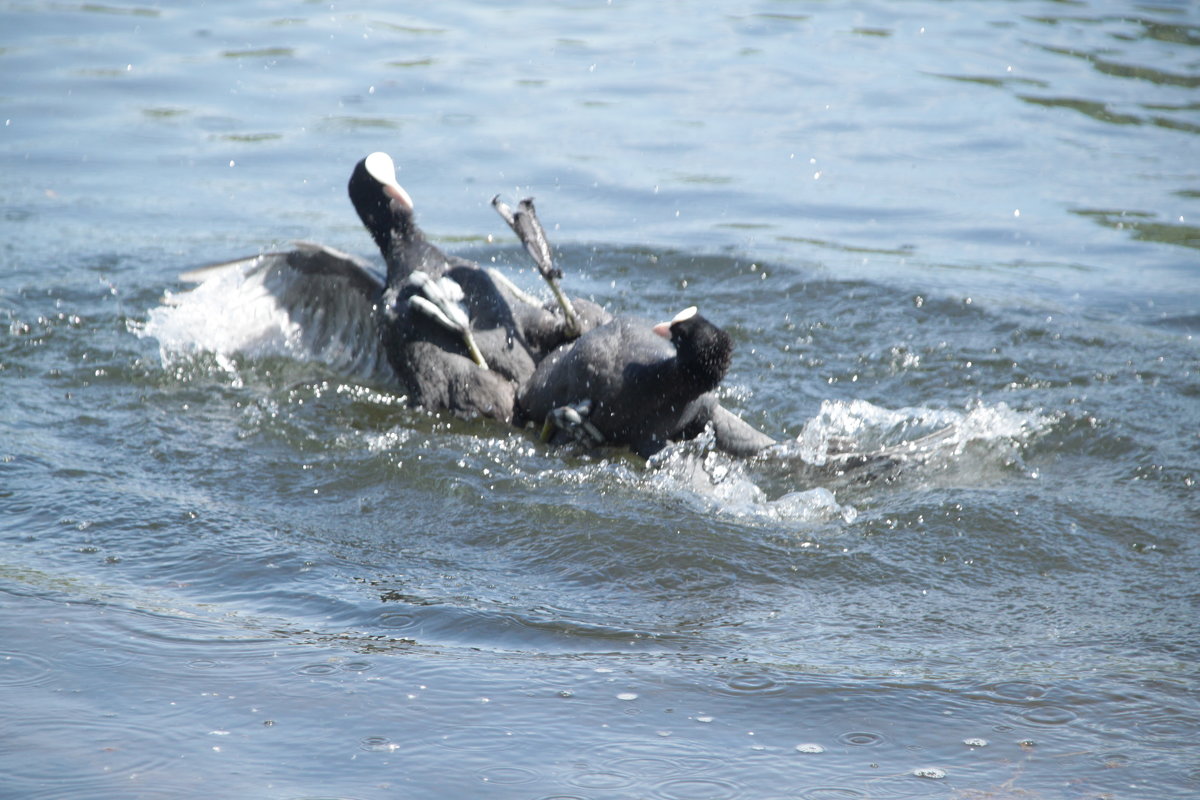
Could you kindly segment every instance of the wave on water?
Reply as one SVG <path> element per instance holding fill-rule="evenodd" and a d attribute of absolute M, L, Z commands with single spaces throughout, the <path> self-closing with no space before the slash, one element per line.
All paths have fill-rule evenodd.
<path fill-rule="evenodd" d="M 853 506 L 838 504 L 833 491 L 823 486 L 798 487 L 773 498 L 758 476 L 752 462 L 740 460 L 714 449 L 710 431 L 694 440 L 671 446 L 651 458 L 648 464 L 651 468 L 645 479 L 654 490 L 664 495 L 685 500 L 697 510 L 747 521 L 772 522 L 820 522 L 839 518 L 851 523 L 858 515 Z"/>

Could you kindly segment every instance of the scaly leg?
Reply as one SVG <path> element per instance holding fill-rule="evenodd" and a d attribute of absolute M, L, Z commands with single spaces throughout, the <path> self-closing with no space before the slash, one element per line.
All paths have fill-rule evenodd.
<path fill-rule="evenodd" d="M 572 339 L 577 338 L 582 332 L 578 318 L 569 298 L 562 292 L 559 282 L 562 276 L 561 270 L 554 267 L 550 247 L 543 228 L 536 215 L 532 198 L 526 198 L 519 203 L 515 212 L 496 195 L 491 202 L 493 206 L 518 237 L 534 261 L 540 273 L 549 286 L 557 302 L 564 312 L 566 335 Z"/>

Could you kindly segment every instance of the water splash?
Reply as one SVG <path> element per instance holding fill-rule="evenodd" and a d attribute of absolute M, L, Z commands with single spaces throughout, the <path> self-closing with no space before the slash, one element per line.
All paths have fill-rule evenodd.
<path fill-rule="evenodd" d="M 811 524 L 836 520 L 854 523 L 860 514 L 851 501 L 866 488 L 907 478 L 920 485 L 940 483 L 978 484 L 1006 474 L 1020 464 L 1020 447 L 1049 426 L 1050 420 L 1035 413 L 1014 410 L 1005 404 L 978 404 L 964 411 L 918 407 L 887 409 L 862 400 L 844 401 L 826 400 L 794 440 L 782 442 L 750 460 L 735 459 L 714 449 L 711 433 L 668 448 L 649 461 L 651 469 L 645 481 L 665 495 L 683 499 L 699 510 L 751 522 Z"/>
<path fill-rule="evenodd" d="M 457 438 L 452 446 L 462 454 L 461 468 L 476 464 L 486 480 L 540 473 L 564 487 L 596 481 L 641 493 L 649 489 L 669 502 L 681 503 L 700 513 L 715 514 L 752 523 L 813 525 L 834 521 L 854 523 L 860 512 L 848 501 L 860 487 L 892 480 L 906 472 L 932 484 L 937 474 L 973 484 L 989 479 L 1019 461 L 1019 446 L 1049 423 L 1035 413 L 1017 411 L 1002 403 L 991 405 L 980 403 L 965 410 L 912 407 L 889 409 L 861 400 L 826 400 L 794 440 L 784 441 L 751 460 L 733 458 L 717 450 L 711 431 L 691 441 L 672 445 L 650 460 L 645 471 L 622 459 L 562 467 L 562 453 L 546 471 L 534 465 L 542 460 L 527 450 L 521 437 L 466 436 Z M 299 326 L 281 310 L 257 271 L 237 267 L 213 271 L 193 290 L 165 297 L 162 305 L 149 311 L 146 323 L 130 327 L 138 336 L 157 338 L 165 367 L 205 358 L 241 384 L 235 354 L 252 359 L 275 357 L 330 363 L 329 353 L 311 348 Z M 407 424 L 365 438 L 342 431 L 337 440 L 344 447 L 362 446 L 376 453 L 402 453 L 412 433 Z M 488 452 L 488 463 L 481 463 L 480 447 Z"/>
<path fill-rule="evenodd" d="M 913 407 L 890 410 L 862 400 L 842 401 L 825 400 L 816 415 L 806 423 L 794 442 L 783 445 L 783 452 L 814 466 L 823 466 L 844 458 L 849 453 L 866 454 L 878 453 L 920 455 L 935 447 L 961 455 L 970 442 L 1025 439 L 1045 426 L 1048 421 L 1035 414 L 1015 411 L 1003 402 L 995 405 L 980 404 L 966 411 Z"/>
<path fill-rule="evenodd" d="M 1049 427 L 1052 420 L 1037 413 L 1014 410 L 1003 402 L 993 405 L 978 403 L 965 410 L 912 407 L 891 410 L 860 400 L 847 401 L 824 401 L 818 413 L 806 423 L 797 438 L 770 449 L 766 456 L 795 480 L 804 480 L 834 487 L 872 484 L 910 476 L 925 484 L 976 485 L 988 483 L 1023 470 L 1022 447 Z M 1025 471 L 1029 477 L 1036 477 L 1036 473 Z"/>
<path fill-rule="evenodd" d="M 711 431 L 694 440 L 669 447 L 650 460 L 649 485 L 663 494 L 685 500 L 697 510 L 755 522 L 821 522 L 840 518 L 851 523 L 857 518 L 857 511 L 851 506 L 838 503 L 833 492 L 826 487 L 798 486 L 773 499 L 763 487 L 750 462 L 741 461 L 714 449 Z"/>
<path fill-rule="evenodd" d="M 304 348 L 299 328 L 278 305 L 264 285 L 261 272 L 248 275 L 244 269 L 231 268 L 217 271 L 190 291 L 178 293 L 166 292 L 161 305 L 150 310 L 145 324 L 130 323 L 130 331 L 141 338 L 153 338 L 158 341 L 161 360 L 165 368 L 210 353 L 224 370 L 233 370 L 231 358 L 235 353 L 253 357 L 283 356 L 302 359 L 312 356 Z"/>

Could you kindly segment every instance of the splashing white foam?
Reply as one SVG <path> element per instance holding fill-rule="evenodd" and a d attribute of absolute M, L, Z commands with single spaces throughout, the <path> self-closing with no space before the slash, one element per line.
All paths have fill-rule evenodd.
<path fill-rule="evenodd" d="M 814 523 L 839 519 L 852 524 L 860 513 L 842 495 L 903 474 L 910 475 L 919 483 L 989 481 L 1008 473 L 1007 468 L 1019 461 L 1019 446 L 1050 423 L 1038 414 L 1013 410 L 1005 404 L 979 405 L 963 411 L 918 407 L 887 409 L 861 400 L 849 401 L 826 401 L 795 439 L 770 448 L 759 458 L 748 461 L 736 459 L 714 450 L 711 435 L 670 447 L 651 459 L 651 483 L 664 493 L 680 497 L 709 512 L 757 522 Z"/>
<path fill-rule="evenodd" d="M 158 340 L 161 360 L 165 366 L 202 353 L 212 353 L 219 363 L 236 353 L 259 357 L 277 355 L 304 357 L 299 328 L 279 307 L 262 282 L 262 273 L 248 275 L 240 266 L 232 265 L 214 273 L 193 289 L 178 294 L 166 293 L 162 305 L 150 310 L 145 325 L 130 327 L 140 337 L 151 337 Z"/>
<path fill-rule="evenodd" d="M 857 510 L 836 500 L 834 493 L 826 487 L 814 487 L 790 491 L 772 500 L 748 469 L 747 463 L 713 449 L 712 434 L 710 430 L 696 440 L 671 446 L 653 457 L 649 463 L 653 470 L 648 479 L 662 493 L 685 499 L 702 510 L 747 521 L 809 523 L 841 518 L 848 523 L 857 518 Z"/>
<path fill-rule="evenodd" d="M 978 403 L 965 410 L 912 407 L 893 410 L 860 401 L 824 401 L 818 414 L 808 421 L 796 439 L 773 447 L 763 455 L 795 480 L 832 486 L 867 486 L 900 477 L 924 486 L 977 485 L 1008 479 L 1022 468 L 1022 446 L 1050 425 L 1052 420 L 1034 412 L 1016 411 L 1003 402 L 993 405 Z"/>
<path fill-rule="evenodd" d="M 715 450 L 711 431 L 689 442 L 672 445 L 650 460 L 649 471 L 632 470 L 626 477 L 629 483 L 651 488 L 707 512 L 753 522 L 818 523 L 832 520 L 855 521 L 859 511 L 839 497 L 851 483 L 865 484 L 899 469 L 928 469 L 933 462 L 959 479 L 986 479 L 1013 461 L 1018 445 L 1046 427 L 1050 421 L 1034 413 L 1017 411 L 1002 403 L 959 410 L 916 407 L 889 409 L 861 400 L 826 400 L 794 440 L 782 442 L 751 461 L 737 459 Z M 149 311 L 146 323 L 129 325 L 138 336 L 157 339 L 164 367 L 209 353 L 220 368 L 237 377 L 232 355 L 281 356 L 303 360 L 321 356 L 307 351 L 300 328 L 281 310 L 261 279 L 262 272 L 247 271 L 245 262 L 212 272 L 193 290 L 165 297 L 162 305 Z M 366 442 L 369 448 L 388 450 L 404 444 L 408 434 L 391 432 Z M 588 474 L 578 468 L 551 471 L 567 480 Z"/>
<path fill-rule="evenodd" d="M 819 413 L 808 421 L 794 442 L 782 446 L 809 464 L 820 467 L 847 453 L 869 454 L 880 452 L 896 454 L 917 454 L 933 447 L 961 454 L 968 443 L 977 442 L 1023 440 L 1044 427 L 1048 421 L 1036 414 L 1016 411 L 1003 403 L 992 406 L 980 404 L 966 411 L 913 407 L 891 410 L 861 400 L 843 401 L 823 401 Z"/>

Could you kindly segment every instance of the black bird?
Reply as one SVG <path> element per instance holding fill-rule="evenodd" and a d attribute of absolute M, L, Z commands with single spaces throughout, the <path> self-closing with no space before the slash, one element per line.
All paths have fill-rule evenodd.
<path fill-rule="evenodd" d="M 297 327 L 302 345 L 337 368 L 386 383 L 399 384 L 414 405 L 471 416 L 480 415 L 504 421 L 512 420 L 516 388 L 533 375 L 537 360 L 566 340 L 571 333 L 561 312 L 524 294 L 497 272 L 445 253 L 430 242 L 415 222 L 411 197 L 397 182 L 391 157 L 375 152 L 357 163 L 348 184 L 349 197 L 384 258 L 388 270 L 383 281 L 361 260 L 321 245 L 301 243 L 292 251 L 269 253 L 184 274 L 184 280 L 204 280 L 217 269 L 240 268 L 247 282 L 258 282 Z M 587 327 L 609 318 L 601 307 L 579 300 Z"/>
<path fill-rule="evenodd" d="M 690 307 L 669 322 L 653 325 L 643 320 L 623 316 L 590 331 L 573 342 L 562 346 L 540 363 L 533 377 L 519 392 L 516 423 L 542 423 L 543 437 L 555 441 L 574 439 L 586 445 L 627 446 L 642 457 L 649 457 L 672 441 L 694 438 L 712 423 L 718 448 L 740 455 L 753 454 L 775 442 L 721 406 L 712 393 L 729 368 L 733 347 L 730 337 Z"/>
<path fill-rule="evenodd" d="M 507 421 L 512 420 L 512 394 L 531 377 L 538 361 L 572 335 L 572 321 L 552 305 L 544 304 L 520 291 L 498 271 L 485 269 L 470 261 L 448 255 L 429 242 L 414 220 L 412 201 L 395 180 L 394 165 L 386 154 L 376 152 L 359 163 L 350 179 L 349 194 L 361 219 L 371 232 L 387 264 L 386 287 L 383 294 L 383 342 L 390 361 L 397 374 L 425 407 L 475 412 Z M 609 317 L 597 304 L 576 299 L 583 325 L 592 328 Z M 494 380 L 480 372 L 495 372 L 511 383 L 511 389 L 498 388 Z"/>

